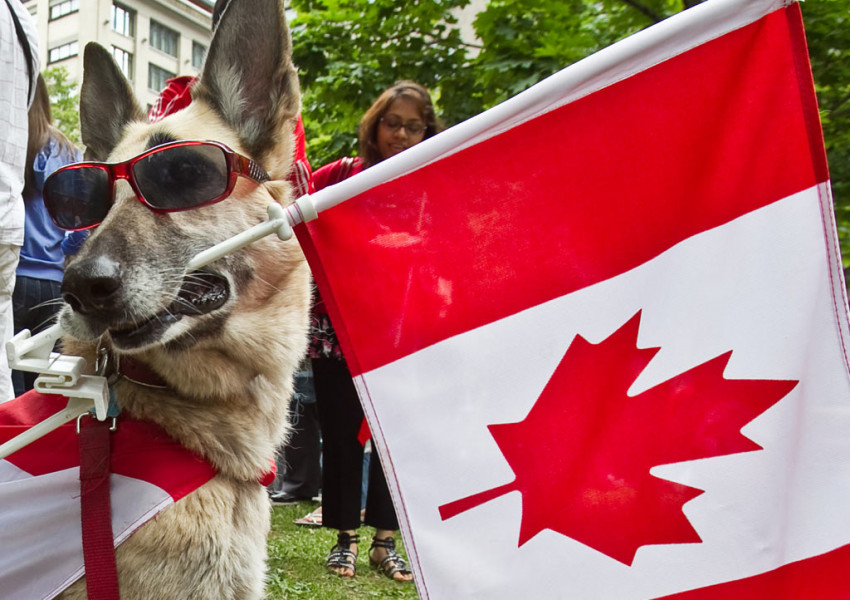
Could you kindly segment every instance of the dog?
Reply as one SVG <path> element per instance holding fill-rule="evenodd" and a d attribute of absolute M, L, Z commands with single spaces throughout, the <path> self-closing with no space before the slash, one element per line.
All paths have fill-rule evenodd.
<path fill-rule="evenodd" d="M 132 359 L 162 378 L 165 388 L 145 386 L 121 376 L 112 384 L 121 414 L 155 423 L 186 448 L 213 464 L 218 475 L 141 527 L 115 550 L 122 599 L 252 599 L 264 596 L 266 545 L 271 513 L 267 491 L 259 482 L 285 437 L 293 375 L 306 350 L 310 297 L 310 273 L 297 242 L 269 236 L 189 274 L 185 265 L 197 253 L 265 220 L 267 205 L 274 200 L 285 205 L 292 201 L 286 177 L 292 163 L 294 122 L 300 109 L 300 92 L 282 0 L 238 0 L 226 10 L 215 33 L 190 106 L 150 125 L 109 51 L 93 43 L 86 46 L 81 94 L 81 128 L 88 159 L 113 163 L 128 160 L 162 144 L 185 140 L 217 141 L 258 164 L 269 176 L 268 182 L 239 177 L 228 199 L 180 212 L 157 212 L 142 204 L 126 180 L 115 181 L 114 204 L 66 268 L 60 324 L 66 333 L 62 351 L 83 357 L 93 366 L 100 345 L 116 363 Z M 85 578 L 76 581 L 59 596 L 64 599 L 86 598 Z"/>

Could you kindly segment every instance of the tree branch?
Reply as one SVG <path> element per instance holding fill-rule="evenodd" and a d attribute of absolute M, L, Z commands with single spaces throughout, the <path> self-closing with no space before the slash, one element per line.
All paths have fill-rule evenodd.
<path fill-rule="evenodd" d="M 634 8 L 646 16 L 650 19 L 655 23 L 657 23 L 664 19 L 664 17 L 657 14 L 647 7 L 640 3 L 635 0 L 620 0 L 630 6 Z"/>
<path fill-rule="evenodd" d="M 832 117 L 838 116 L 842 116 L 847 113 L 850 108 L 844 106 L 850 99 L 850 90 L 845 95 L 833 103 L 829 108 Z"/>

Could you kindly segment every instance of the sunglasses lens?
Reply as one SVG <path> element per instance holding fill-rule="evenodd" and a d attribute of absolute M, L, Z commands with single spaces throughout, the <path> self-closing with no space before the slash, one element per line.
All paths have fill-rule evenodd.
<path fill-rule="evenodd" d="M 146 203 L 154 209 L 169 210 L 180 210 L 192 208 L 223 196 L 227 190 L 229 179 L 229 170 L 226 156 L 223 150 L 216 146 L 199 144 L 167 148 L 149 155 L 137 161 L 133 167 L 133 174 L 140 192 Z"/>
<path fill-rule="evenodd" d="M 106 217 L 111 205 L 111 194 L 109 174 L 105 169 L 94 166 L 77 167 L 55 171 L 45 182 L 43 194 L 46 209 L 57 226 L 64 229 L 75 230 L 84 229 L 99 224 Z"/>

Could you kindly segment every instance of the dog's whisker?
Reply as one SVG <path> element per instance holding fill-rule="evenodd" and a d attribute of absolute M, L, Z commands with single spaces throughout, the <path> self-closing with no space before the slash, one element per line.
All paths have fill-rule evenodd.
<path fill-rule="evenodd" d="M 191 330 L 188 331 L 183 334 L 194 342 L 197 342 L 197 338 L 194 335 Z M 167 308 L 164 312 L 168 315 L 170 316 L 174 316 L 174 313 L 172 312 Z"/>
<path fill-rule="evenodd" d="M 46 300 L 32 307 L 33 308 L 38 308 L 64 304 L 64 300 L 60 297 L 52 298 L 53 299 Z"/>
<path fill-rule="evenodd" d="M 57 315 L 53 315 L 53 316 L 46 318 L 36 325 L 35 330 L 38 331 L 42 330 L 56 323 L 57 319 Z"/>
<path fill-rule="evenodd" d="M 262 277 L 256 276 L 256 280 L 266 285 L 273 290 L 278 292 L 282 292 L 283 290 Z"/>

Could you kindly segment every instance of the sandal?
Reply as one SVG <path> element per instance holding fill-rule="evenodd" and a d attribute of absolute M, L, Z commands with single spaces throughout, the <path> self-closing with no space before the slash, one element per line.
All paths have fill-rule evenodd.
<path fill-rule="evenodd" d="M 395 574 L 412 575 L 412 571 L 408 567 L 401 555 L 396 551 L 394 538 L 392 536 L 384 539 L 373 538 L 370 550 L 370 563 L 376 568 L 389 578 L 398 581 L 407 581 L 405 580 L 396 580 Z M 382 548 L 386 550 L 386 556 L 380 561 L 373 560 L 371 550 L 376 548 Z"/>
<path fill-rule="evenodd" d="M 342 577 L 353 578 L 355 573 L 357 554 L 350 549 L 351 545 L 358 544 L 359 540 L 357 533 L 352 535 L 345 532 L 339 532 L 337 538 L 337 543 L 332 549 L 326 561 L 327 568 L 332 572 Z M 351 575 L 341 572 L 346 569 L 351 569 Z"/>
<path fill-rule="evenodd" d="M 310 513 L 300 518 L 293 521 L 295 524 L 310 527 L 322 527 L 322 509 L 321 505 Z"/>

